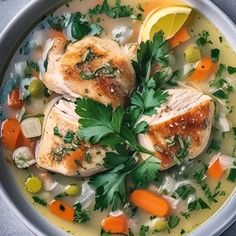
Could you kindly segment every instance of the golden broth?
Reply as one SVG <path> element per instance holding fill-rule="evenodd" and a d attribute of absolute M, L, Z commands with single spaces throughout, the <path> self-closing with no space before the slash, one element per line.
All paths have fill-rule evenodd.
<path fill-rule="evenodd" d="M 57 226 L 70 234 L 80 236 L 91 236 L 100 235 L 102 218 L 109 212 L 91 211 L 91 220 L 84 225 L 67 222 L 50 213 L 48 209 L 33 202 L 32 195 L 25 191 L 24 187 L 24 183 L 29 174 L 27 171 L 20 170 L 13 166 L 10 168 L 19 186 L 27 199 L 32 203 L 35 209 Z M 220 48 L 221 52 L 220 63 L 236 66 L 236 56 L 224 37 L 222 42 L 220 42 L 221 33 L 204 17 L 200 14 L 194 11 L 191 17 L 186 24 L 187 27 L 192 37 L 192 41 L 195 41 L 197 37 L 203 30 L 207 30 L 210 35 L 210 39 L 214 44 L 207 45 L 204 51 L 204 54 L 209 55 L 211 48 Z M 218 197 L 218 202 L 211 204 L 211 209 L 201 210 L 192 213 L 190 218 L 186 219 L 181 216 L 181 220 L 179 225 L 175 229 L 171 230 L 171 235 L 174 236 L 180 235 L 181 229 L 183 229 L 187 232 L 191 232 L 191 231 L 205 222 L 217 212 L 224 204 L 231 194 L 234 188 L 234 184 L 226 180 L 226 176 L 224 176 L 221 181 L 222 185 L 221 191 L 225 191 L 226 194 Z M 138 34 L 141 24 L 130 19 L 111 19 L 104 17 L 102 24 L 106 32 L 111 32 L 112 27 L 116 24 L 122 24 L 134 27 L 135 31 L 134 35 L 131 40 L 131 42 L 136 42 L 138 38 Z M 168 4 L 176 4 L 176 1 L 172 0 L 165 1 L 161 0 L 155 1 L 142 1 L 128 0 L 123 2 L 126 4 L 132 4 L 135 8 L 138 3 L 142 3 L 146 11 L 145 15 L 154 8 Z M 231 155 L 233 151 L 235 143 L 233 135 L 230 131 L 225 138 L 219 137 L 221 141 L 221 151 L 226 154 Z M 70 10 L 85 12 L 90 8 L 96 5 L 98 1 L 92 0 L 81 2 L 77 1 L 70 3 Z M 178 62 L 175 66 L 180 69 L 184 62 L 183 53 L 183 49 L 189 41 L 178 48 L 175 53 Z M 138 214 L 140 217 L 138 224 L 143 224 L 143 219 L 147 220 L 148 216 L 139 210 Z M 233 110 L 233 113 L 229 115 L 229 119 L 233 126 L 236 126 L 236 117 Z M 236 94 L 231 96 L 231 102 L 230 106 L 236 105 Z M 198 158 L 205 160 L 212 156 L 212 154 L 203 154 Z M 63 178 L 70 182 L 72 181 L 70 178 L 61 176 L 56 174 L 56 176 L 59 180 Z M 69 10 L 64 6 L 56 12 L 59 13 Z M 207 82 L 200 87 L 204 90 L 209 90 Z M 214 189 L 216 183 L 212 181 L 209 181 L 209 186 Z M 165 236 L 170 234 L 167 232 L 160 232 L 156 235 Z M 72 180 L 79 182 L 79 180 Z"/>

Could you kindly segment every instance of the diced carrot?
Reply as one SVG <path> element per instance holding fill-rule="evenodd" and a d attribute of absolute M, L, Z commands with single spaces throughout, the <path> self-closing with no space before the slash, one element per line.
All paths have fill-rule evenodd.
<path fill-rule="evenodd" d="M 130 198 L 131 202 L 136 206 L 142 209 L 151 214 L 160 217 L 168 216 L 170 209 L 168 202 L 163 198 L 147 190 L 136 190 L 131 193 Z"/>
<path fill-rule="evenodd" d="M 103 219 L 102 223 L 102 227 L 105 232 L 113 234 L 127 234 L 128 232 L 128 217 L 124 214 L 122 214 L 118 216 L 112 216 L 110 215 Z"/>
<path fill-rule="evenodd" d="M 63 219 L 73 222 L 74 218 L 74 209 L 66 203 L 64 201 L 58 200 L 54 200 L 50 203 L 49 207 L 50 211 L 54 214 Z"/>
<path fill-rule="evenodd" d="M 68 153 L 65 157 L 66 158 L 68 158 L 67 165 L 67 167 L 72 169 L 77 167 L 79 163 L 80 166 L 80 164 L 84 159 L 85 153 L 83 149 L 81 148 L 79 149 L 78 149 L 74 151 Z"/>
<path fill-rule="evenodd" d="M 216 64 L 212 62 L 212 60 L 210 58 L 206 57 L 207 58 L 202 58 L 197 64 L 196 68 L 193 72 L 189 77 L 190 80 L 198 82 L 204 81 L 210 77 L 216 70 Z"/>
<path fill-rule="evenodd" d="M 66 38 L 63 32 L 54 30 L 51 29 L 49 32 L 49 37 L 54 38 L 60 38 L 64 40 L 66 40 Z"/>
<path fill-rule="evenodd" d="M 178 46 L 182 43 L 183 43 L 187 41 L 191 38 L 186 28 L 181 28 L 175 35 L 175 36 L 170 39 L 169 40 L 169 44 L 171 49 L 172 49 Z"/>
<path fill-rule="evenodd" d="M 207 175 L 211 177 L 216 180 L 219 180 L 222 176 L 223 175 L 225 170 L 223 170 L 225 169 L 221 166 L 220 161 L 218 157 L 212 164 L 211 163 L 207 171 Z"/>
<path fill-rule="evenodd" d="M 21 132 L 21 128 L 19 122 L 15 119 L 6 119 L 2 124 L 2 136 L 1 140 L 4 147 L 8 149 L 12 149 L 12 150 L 21 146 L 19 140 Z"/>
<path fill-rule="evenodd" d="M 8 98 L 8 105 L 10 108 L 17 109 L 21 109 L 23 105 L 23 101 L 20 98 L 20 90 L 18 89 L 14 89 L 9 93 Z"/>
<path fill-rule="evenodd" d="M 21 128 L 19 122 L 15 119 L 6 119 L 2 124 L 2 134 L 1 141 L 4 147 L 8 149 L 13 150 L 17 148 L 22 146 L 26 146 L 32 149 L 33 152 L 35 148 L 35 142 L 33 142 L 29 139 L 25 138 L 21 130 Z"/>

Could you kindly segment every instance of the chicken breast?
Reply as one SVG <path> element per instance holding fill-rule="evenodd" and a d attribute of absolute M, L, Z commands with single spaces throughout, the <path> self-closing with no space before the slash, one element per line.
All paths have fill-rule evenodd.
<path fill-rule="evenodd" d="M 106 151 L 100 145 L 91 145 L 80 141 L 77 134 L 78 128 L 79 130 L 78 116 L 75 112 L 75 103 L 68 101 L 63 98 L 59 98 L 49 103 L 45 113 L 45 117 L 41 139 L 36 149 L 36 160 L 39 167 L 68 176 L 79 176 L 83 177 L 90 176 L 96 173 L 104 170 L 103 164 L 103 160 Z"/>
<path fill-rule="evenodd" d="M 161 159 L 161 168 L 166 169 L 176 164 L 180 164 L 185 158 L 192 159 L 201 154 L 206 147 L 208 143 L 210 136 L 214 114 L 214 104 L 212 98 L 194 89 L 183 88 L 179 89 L 168 89 L 169 96 L 168 101 L 157 110 L 157 113 L 150 117 L 144 115 L 143 120 L 147 121 L 149 128 L 148 133 L 139 135 L 139 141 L 141 145 L 154 152 L 157 158 Z M 142 154 L 143 159 L 147 159 L 148 155 Z"/>
<path fill-rule="evenodd" d="M 42 80 L 49 89 L 63 95 L 69 95 L 73 97 L 87 97 L 105 104 L 112 104 L 112 106 L 116 106 L 123 104 L 134 88 L 135 84 L 135 73 L 131 64 L 131 60 L 119 46 L 116 42 L 108 39 L 103 39 L 96 37 L 87 37 L 79 41 L 68 45 L 66 41 L 60 38 L 55 39 L 51 48 L 48 53 L 48 60 L 47 71 L 42 76 Z"/>

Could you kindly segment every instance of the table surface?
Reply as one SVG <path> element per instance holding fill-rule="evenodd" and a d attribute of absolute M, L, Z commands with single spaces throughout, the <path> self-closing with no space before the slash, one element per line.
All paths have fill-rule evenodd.
<path fill-rule="evenodd" d="M 6 205 L 0 197 L 0 236 L 34 236 L 21 222 L 14 214 Z M 24 5 L 30 1 L 28 0 L 0 0 L 0 33 L 9 21 Z M 215 2 L 236 22 L 236 0 L 212 0 Z M 227 231 L 221 235 L 223 236 L 232 236 L 236 235 L 236 223 L 230 227 Z"/>

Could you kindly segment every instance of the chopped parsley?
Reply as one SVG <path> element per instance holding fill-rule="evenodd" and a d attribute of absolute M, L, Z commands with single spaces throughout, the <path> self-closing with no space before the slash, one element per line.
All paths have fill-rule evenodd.
<path fill-rule="evenodd" d="M 90 153 L 86 153 L 85 158 L 84 156 L 84 160 L 88 163 L 91 163 L 92 159 L 92 155 Z"/>
<path fill-rule="evenodd" d="M 208 32 L 204 30 L 203 32 L 202 30 L 202 33 L 198 35 L 200 37 L 196 40 L 196 44 L 199 46 L 204 46 L 208 44 L 212 44 L 212 42 L 213 41 L 209 40 L 209 36 L 210 36 L 209 32 Z"/>
<path fill-rule="evenodd" d="M 149 226 L 143 225 L 140 227 L 139 236 L 146 236 L 146 234 L 149 230 Z"/>
<path fill-rule="evenodd" d="M 116 0 L 114 6 L 111 6 L 108 2 L 108 0 L 104 0 L 102 5 L 98 5 L 94 8 L 89 10 L 89 15 L 97 15 L 104 14 L 111 18 L 118 18 L 129 17 L 139 19 L 141 18 L 142 14 L 139 14 L 141 13 L 135 15 L 134 10 L 130 5 L 121 5 L 121 1 L 120 0 Z M 137 9 L 141 11 L 142 13 L 142 8 L 138 7 Z"/>
<path fill-rule="evenodd" d="M 62 16 L 54 16 L 52 15 L 46 20 L 50 28 L 52 28 L 54 30 L 58 31 L 62 31 L 64 27 L 65 22 L 65 18 L 62 14 Z"/>
<path fill-rule="evenodd" d="M 47 201 L 44 199 L 38 196 L 32 196 L 32 198 L 34 201 L 34 202 L 39 204 L 43 206 L 47 206 Z"/>
<path fill-rule="evenodd" d="M 75 133 L 71 131 L 68 131 L 64 137 L 63 138 L 64 143 L 67 143 L 71 144 L 72 143 L 74 139 Z"/>
<path fill-rule="evenodd" d="M 179 223 L 180 222 L 180 218 L 178 217 L 179 216 L 171 215 L 168 220 L 168 225 L 170 229 L 172 229 L 176 227 Z"/>
<path fill-rule="evenodd" d="M 211 51 L 211 58 L 214 63 L 218 62 L 219 60 L 220 54 L 220 50 L 217 48 L 213 49 Z"/>
<path fill-rule="evenodd" d="M 82 224 L 86 223 L 90 218 L 90 216 L 89 212 L 83 209 L 82 208 L 81 204 L 80 203 L 76 203 L 74 206 L 74 222 Z"/>
<path fill-rule="evenodd" d="M 182 199 L 182 200 L 186 200 L 190 194 L 194 194 L 196 191 L 197 190 L 193 187 L 189 185 L 185 185 L 178 187 L 175 191 L 175 196 L 176 196 Z"/>
<path fill-rule="evenodd" d="M 236 182 L 236 169 L 230 169 L 229 176 L 228 174 L 227 180 L 231 182 Z"/>
<path fill-rule="evenodd" d="M 213 138 L 211 141 L 211 142 L 208 149 L 209 150 L 219 151 L 221 149 L 220 144 L 221 143 L 217 140 Z"/>
<path fill-rule="evenodd" d="M 236 73 L 236 67 L 228 66 L 227 70 L 229 74 L 233 74 Z"/>
<path fill-rule="evenodd" d="M 54 127 L 53 130 L 55 136 L 62 137 L 62 136 L 59 131 L 59 128 L 58 127 Z"/>
<path fill-rule="evenodd" d="M 196 199 L 196 200 L 189 203 L 188 205 L 188 209 L 190 212 L 195 211 L 201 209 L 210 209 L 210 208 L 206 202 L 200 198 Z"/>
<path fill-rule="evenodd" d="M 37 72 L 39 72 L 39 67 L 38 63 L 32 61 L 28 61 L 27 59 L 27 63 L 24 73 L 25 78 L 30 78 L 32 76 L 33 70 Z"/>

